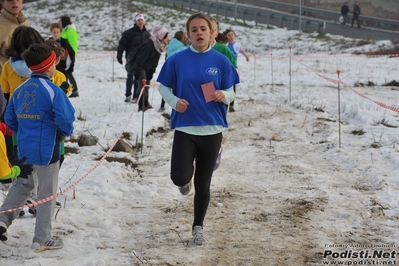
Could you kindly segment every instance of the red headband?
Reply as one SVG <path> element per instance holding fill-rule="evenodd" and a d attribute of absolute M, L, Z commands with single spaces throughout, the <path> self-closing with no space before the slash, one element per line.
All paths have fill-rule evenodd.
<path fill-rule="evenodd" d="M 28 67 L 30 68 L 32 72 L 44 72 L 48 70 L 54 63 L 56 59 L 56 55 L 54 51 L 52 51 L 50 56 L 42 62 L 37 65 L 32 66 Z"/>

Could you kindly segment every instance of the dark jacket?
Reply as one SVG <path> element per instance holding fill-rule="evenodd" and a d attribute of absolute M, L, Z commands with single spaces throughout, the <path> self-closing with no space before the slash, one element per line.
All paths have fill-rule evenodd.
<path fill-rule="evenodd" d="M 357 17 L 360 15 L 361 11 L 361 10 L 359 5 L 355 5 L 353 9 L 353 14 L 356 18 Z"/>
<path fill-rule="evenodd" d="M 347 5 L 343 5 L 341 8 L 341 14 L 343 15 L 347 15 L 349 11 L 349 7 Z"/>
<path fill-rule="evenodd" d="M 148 81 L 152 79 L 154 73 L 155 73 L 161 54 L 155 49 L 154 42 L 150 39 L 148 39 L 138 48 L 133 58 L 129 56 L 126 63 L 125 67 L 128 73 L 140 70 L 140 69 L 145 70 L 146 74 L 146 78 Z"/>
<path fill-rule="evenodd" d="M 144 26 L 142 30 L 135 24 L 134 27 L 131 28 L 123 32 L 122 35 L 121 40 L 120 38 L 118 47 L 117 52 L 117 57 L 118 61 L 122 61 L 122 57 L 124 50 L 125 52 L 125 58 L 127 58 L 130 52 L 131 52 L 138 48 L 145 40 L 149 39 L 151 35 L 147 30 L 145 26 Z"/>
<path fill-rule="evenodd" d="M 75 59 L 75 52 L 68 42 L 68 40 L 60 37 L 57 41 L 64 50 L 65 52 L 65 58 L 60 60 L 59 64 L 56 67 L 57 70 L 61 72 L 67 77 L 67 73 L 72 73 L 74 69 Z M 53 39 L 52 37 L 49 39 Z"/>

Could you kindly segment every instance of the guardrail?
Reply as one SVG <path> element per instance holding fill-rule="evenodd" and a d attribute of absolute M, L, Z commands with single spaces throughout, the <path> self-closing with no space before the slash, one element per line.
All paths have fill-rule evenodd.
<path fill-rule="evenodd" d="M 272 25 L 271 20 L 278 21 L 277 25 L 280 27 L 286 27 L 290 29 L 299 29 L 299 23 L 301 20 L 301 29 L 307 31 L 311 29 L 313 30 L 320 31 L 325 25 L 324 21 L 315 18 L 303 17 L 299 18 L 299 15 L 293 14 L 288 14 L 270 9 L 260 9 L 259 7 L 241 4 L 237 4 L 226 1 L 189 0 L 155 0 L 154 2 L 170 5 L 174 7 L 186 8 L 207 13 L 207 14 L 214 13 L 218 16 L 223 16 L 226 18 L 231 18 L 233 13 L 242 14 L 243 21 L 249 20 L 253 20 L 256 25 L 260 23 L 265 24 L 268 26 Z"/>
<path fill-rule="evenodd" d="M 237 3 L 254 6 L 276 9 L 285 12 L 299 15 L 300 9 L 303 16 L 316 18 L 325 20 L 330 21 L 338 21 L 340 14 L 340 9 L 339 12 L 320 9 L 292 4 L 277 2 L 269 0 L 236 0 Z M 360 15 L 360 21 L 362 25 L 390 30 L 399 30 L 399 20 L 386 19 L 382 18 L 367 16 Z M 348 21 L 352 18 L 352 14 L 348 13 Z M 234 2 L 233 0 L 228 2 Z"/>
<path fill-rule="evenodd" d="M 299 23 L 301 20 L 301 29 L 306 31 L 310 28 L 318 31 L 325 26 L 325 21 L 338 23 L 340 12 L 324 10 L 310 7 L 272 1 L 270 0 L 154 0 L 152 1 L 171 5 L 177 7 L 193 9 L 204 12 L 211 13 L 211 9 L 219 16 L 221 15 L 227 18 L 229 13 L 232 18 L 231 13 L 242 14 L 243 20 L 250 19 L 254 20 L 256 24 L 261 23 L 266 23 L 269 27 L 271 19 L 278 20 L 280 28 L 284 26 L 290 29 L 299 29 Z M 360 15 L 360 21 L 361 25 L 379 29 L 392 30 L 399 30 L 399 20 L 387 19 Z M 352 14 L 348 14 L 348 21 L 350 22 L 352 18 Z M 300 15 L 300 9 L 302 14 Z"/>

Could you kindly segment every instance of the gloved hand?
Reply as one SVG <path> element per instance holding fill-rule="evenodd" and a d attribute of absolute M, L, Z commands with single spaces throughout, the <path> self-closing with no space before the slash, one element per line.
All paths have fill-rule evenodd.
<path fill-rule="evenodd" d="M 10 163 L 14 166 L 18 166 L 20 168 L 20 172 L 19 177 L 24 178 L 28 178 L 28 174 L 29 175 L 32 173 L 33 169 L 33 165 L 31 164 L 24 164 L 25 160 L 26 162 L 26 157 L 19 159 L 15 156 L 12 156 L 10 160 L 9 159 Z"/>
<path fill-rule="evenodd" d="M 60 87 L 67 96 L 72 92 L 73 88 L 73 86 L 67 82 L 63 82 L 60 86 Z"/>
<path fill-rule="evenodd" d="M 117 61 L 121 64 L 123 64 L 122 59 L 121 57 L 117 57 Z"/>

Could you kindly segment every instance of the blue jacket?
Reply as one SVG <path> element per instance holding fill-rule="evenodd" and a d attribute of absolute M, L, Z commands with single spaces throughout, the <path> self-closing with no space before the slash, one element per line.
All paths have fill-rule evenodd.
<path fill-rule="evenodd" d="M 188 47 L 189 46 L 185 46 L 182 42 L 181 43 L 178 39 L 174 38 L 169 42 L 166 52 L 166 57 L 168 58 L 174 54 L 183 50 L 187 49 Z"/>
<path fill-rule="evenodd" d="M 75 110 L 64 92 L 57 86 L 52 83 L 47 75 L 42 73 L 33 73 L 30 79 L 29 79 L 18 87 L 11 98 L 5 113 L 5 122 L 14 133 L 16 133 L 18 146 L 18 156 L 27 158 L 26 163 L 41 165 L 48 165 L 58 161 L 60 157 L 60 135 L 67 136 L 72 135 Z"/>

